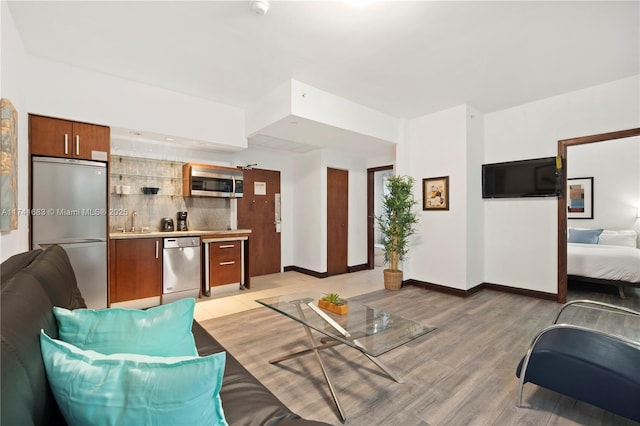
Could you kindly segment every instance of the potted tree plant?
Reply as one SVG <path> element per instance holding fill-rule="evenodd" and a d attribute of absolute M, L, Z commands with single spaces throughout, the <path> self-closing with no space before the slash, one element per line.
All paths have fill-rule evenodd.
<path fill-rule="evenodd" d="M 399 290 L 402 284 L 403 273 L 399 268 L 399 262 L 405 258 L 408 250 L 409 238 L 415 231 L 414 225 L 419 221 L 413 209 L 416 203 L 412 191 L 415 178 L 408 176 L 395 175 L 388 178 L 386 182 L 387 191 L 383 198 L 383 212 L 376 219 L 382 235 L 381 242 L 385 248 L 384 259 L 390 268 L 384 270 L 384 280 L 385 288 L 391 290 Z"/>

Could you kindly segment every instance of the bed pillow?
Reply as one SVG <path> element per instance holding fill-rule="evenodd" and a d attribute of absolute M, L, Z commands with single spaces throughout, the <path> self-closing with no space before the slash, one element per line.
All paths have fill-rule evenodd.
<path fill-rule="evenodd" d="M 603 229 L 583 229 L 569 228 L 569 235 L 568 242 L 571 243 L 594 244 L 598 244 L 600 234 L 603 232 Z"/>
<path fill-rule="evenodd" d="M 161 357 L 131 354 L 104 355 L 91 350 L 85 351 L 67 343 L 52 339 L 42 331 L 40 337 L 42 355 L 48 379 L 56 401 L 68 425 L 124 424 L 169 425 L 227 425 L 219 395 L 227 354 L 223 352 L 203 357 Z"/>
<path fill-rule="evenodd" d="M 633 230 L 619 230 L 615 231 L 611 230 L 604 230 L 600 236 L 598 244 L 607 245 L 612 245 L 629 247 L 636 248 L 637 246 L 637 233 Z"/>
<path fill-rule="evenodd" d="M 58 307 L 52 309 L 58 323 L 60 340 L 85 350 L 92 350 L 103 354 L 126 353 L 159 356 L 194 356 L 198 354 L 193 335 L 191 331 L 195 305 L 195 298 L 187 298 L 145 310 L 118 308 L 112 308 L 99 310 L 85 309 L 70 310 Z"/>

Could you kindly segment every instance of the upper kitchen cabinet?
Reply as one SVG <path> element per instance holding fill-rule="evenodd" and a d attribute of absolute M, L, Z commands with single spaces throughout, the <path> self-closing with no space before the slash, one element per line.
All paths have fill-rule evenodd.
<path fill-rule="evenodd" d="M 110 128 L 105 126 L 29 114 L 29 132 L 30 150 L 32 155 L 38 155 L 104 161 L 108 160 L 110 148 Z"/>

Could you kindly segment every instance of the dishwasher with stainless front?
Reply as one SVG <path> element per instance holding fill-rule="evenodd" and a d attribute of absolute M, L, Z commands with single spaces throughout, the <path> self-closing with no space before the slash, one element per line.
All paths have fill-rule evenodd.
<path fill-rule="evenodd" d="M 187 237 L 163 238 L 163 303 L 169 303 L 183 298 L 192 297 L 197 299 L 200 294 L 201 282 L 201 250 L 200 237 L 193 236 Z"/>

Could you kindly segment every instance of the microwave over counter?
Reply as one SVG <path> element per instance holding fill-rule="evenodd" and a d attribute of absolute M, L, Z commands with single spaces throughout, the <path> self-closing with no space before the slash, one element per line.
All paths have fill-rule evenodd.
<path fill-rule="evenodd" d="M 200 164 L 188 163 L 183 166 L 183 195 L 188 196 L 222 197 L 225 198 L 238 198 L 243 196 L 243 171 L 236 168 Z"/>

